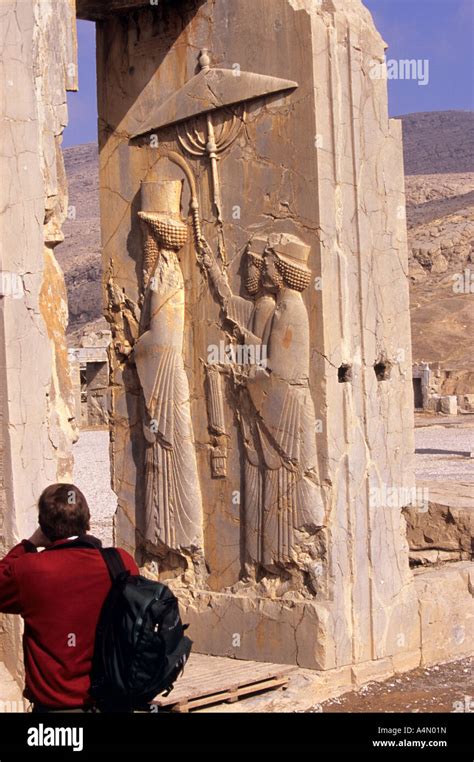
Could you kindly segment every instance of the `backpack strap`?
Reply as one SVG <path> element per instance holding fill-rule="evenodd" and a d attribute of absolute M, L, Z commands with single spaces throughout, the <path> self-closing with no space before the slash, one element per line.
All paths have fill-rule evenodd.
<path fill-rule="evenodd" d="M 128 573 L 120 554 L 117 549 L 113 547 L 101 548 L 99 549 L 103 559 L 107 566 L 112 582 L 121 574 Z"/>

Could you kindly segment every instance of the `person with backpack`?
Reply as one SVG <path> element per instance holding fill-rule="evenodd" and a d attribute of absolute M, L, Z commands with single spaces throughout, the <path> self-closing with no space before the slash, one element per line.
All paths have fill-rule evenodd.
<path fill-rule="evenodd" d="M 24 620 L 25 697 L 33 703 L 33 712 L 132 711 L 146 706 L 160 692 L 170 689 L 183 668 L 191 648 L 191 641 L 184 636 L 176 598 L 163 584 L 142 578 L 134 559 L 123 549 L 103 548 L 100 540 L 89 534 L 90 512 L 86 499 L 80 490 L 72 484 L 53 484 L 45 489 L 39 499 L 39 527 L 28 540 L 22 540 L 0 562 L 0 613 L 19 614 Z"/>

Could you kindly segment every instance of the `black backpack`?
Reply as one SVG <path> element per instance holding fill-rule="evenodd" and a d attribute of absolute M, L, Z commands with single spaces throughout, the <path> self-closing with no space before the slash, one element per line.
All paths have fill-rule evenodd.
<path fill-rule="evenodd" d="M 104 602 L 97 628 L 92 668 L 90 693 L 99 709 L 104 712 L 125 711 L 149 709 L 149 704 L 157 694 L 171 691 L 174 683 L 183 670 L 191 650 L 192 641 L 183 634 L 188 625 L 182 625 L 176 596 L 163 584 L 130 573 L 125 567 L 118 551 L 114 548 L 99 548 L 112 578 L 112 587 Z"/>

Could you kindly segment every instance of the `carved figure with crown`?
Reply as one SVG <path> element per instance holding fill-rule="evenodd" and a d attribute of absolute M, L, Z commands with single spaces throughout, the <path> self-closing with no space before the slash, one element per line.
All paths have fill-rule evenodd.
<path fill-rule="evenodd" d="M 187 241 L 188 229 L 180 214 L 182 181 L 159 181 L 151 180 L 141 184 L 141 209 L 138 213 L 142 229 L 144 242 L 144 281 L 145 289 L 142 328 L 134 347 L 134 358 L 143 393 L 144 405 L 143 430 L 147 444 L 145 456 L 145 539 L 157 546 L 184 552 L 192 552 L 202 547 L 202 501 L 197 466 L 190 406 L 189 385 L 183 361 L 183 346 L 185 311 L 185 294 L 183 277 L 179 260 L 179 252 Z"/>

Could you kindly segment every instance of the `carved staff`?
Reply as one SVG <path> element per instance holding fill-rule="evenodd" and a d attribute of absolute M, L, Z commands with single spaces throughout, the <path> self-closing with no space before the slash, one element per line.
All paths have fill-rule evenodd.
<path fill-rule="evenodd" d="M 211 472 L 213 478 L 222 478 L 226 476 L 227 472 L 227 439 L 225 427 L 224 398 L 221 371 L 218 365 L 205 365 L 207 389 L 208 424 L 210 433 L 213 437 L 211 455 Z"/>
<path fill-rule="evenodd" d="M 209 159 L 211 169 L 213 205 L 216 217 L 218 229 L 218 251 L 223 263 L 227 262 L 223 224 L 220 185 L 218 166 L 219 154 L 225 151 L 238 136 L 243 126 L 245 114 L 245 110 L 242 105 L 240 119 L 234 114 L 231 121 L 226 121 L 222 126 L 217 140 L 211 111 L 206 114 L 206 121 L 207 135 L 203 135 L 198 131 L 196 123 L 185 122 L 177 125 L 177 134 L 180 143 L 185 150 L 192 155 L 200 157 L 207 155 Z M 210 71 L 210 58 L 207 49 L 203 49 L 198 60 L 203 73 Z"/>
<path fill-rule="evenodd" d="M 202 49 L 199 57 L 200 71 L 179 90 L 175 91 L 165 102 L 151 109 L 147 117 L 136 132 L 132 133 L 132 139 L 163 127 L 176 124 L 178 138 L 183 148 L 194 156 L 208 156 L 210 164 L 212 181 L 212 198 L 218 229 L 218 247 L 222 261 L 225 262 L 225 247 L 218 166 L 219 157 L 236 139 L 243 127 L 244 103 L 269 95 L 296 88 L 298 84 L 293 81 L 236 69 L 211 68 L 208 49 Z M 225 119 L 217 136 L 212 113 L 217 110 L 239 104 L 241 108 L 240 119 L 234 113 L 230 121 Z M 195 117 L 206 114 L 206 135 L 200 135 Z"/>

